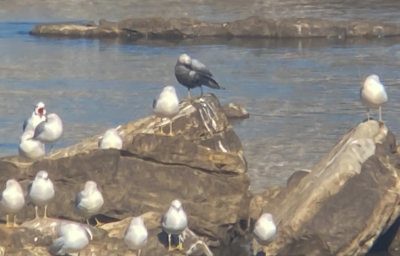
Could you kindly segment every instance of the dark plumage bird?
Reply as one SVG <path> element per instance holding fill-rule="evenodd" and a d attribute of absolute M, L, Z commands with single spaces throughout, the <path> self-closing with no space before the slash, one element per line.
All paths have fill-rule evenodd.
<path fill-rule="evenodd" d="M 207 86 L 211 88 L 218 89 L 225 89 L 219 85 L 213 78 L 212 74 L 205 65 L 196 59 L 192 59 L 189 55 L 185 54 L 181 54 L 179 57 L 175 66 L 175 76 L 179 83 L 188 88 L 188 96 L 190 99 L 190 89 L 197 87 L 201 87 L 201 95 L 203 95 L 202 85 Z"/>

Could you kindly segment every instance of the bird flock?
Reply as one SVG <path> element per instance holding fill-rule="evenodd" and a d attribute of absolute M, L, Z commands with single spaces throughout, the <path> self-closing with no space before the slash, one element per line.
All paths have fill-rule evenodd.
<path fill-rule="evenodd" d="M 63 132 L 62 119 L 55 113 L 47 114 L 44 102 L 38 102 L 30 117 L 25 120 L 19 146 L 19 155 L 33 159 L 46 155 L 45 144 L 53 145 L 61 136 Z M 191 99 L 190 89 L 201 87 L 201 95 L 203 95 L 202 86 L 218 89 L 225 89 L 217 83 L 212 74 L 204 64 L 186 54 L 182 54 L 178 57 L 175 67 L 175 74 L 177 81 L 188 89 L 187 99 Z M 93 236 L 89 228 L 79 223 L 67 223 L 60 226 L 58 238 L 54 240 L 49 250 L 53 255 L 61 255 L 78 252 L 88 245 Z M 181 202 L 175 198 L 166 213 L 162 216 L 161 225 L 163 230 L 168 236 L 168 250 L 182 249 L 182 233 L 188 225 L 188 219 Z M 27 200 L 35 205 L 35 219 L 39 218 L 39 207 L 44 207 L 43 218 L 47 218 L 47 204 L 56 196 L 53 184 L 46 170 L 41 170 L 36 175 L 33 181 L 29 184 Z M 88 219 L 100 212 L 105 200 L 95 181 L 86 181 L 83 190 L 77 193 L 75 201 L 76 212 L 82 217 L 82 222 L 89 224 Z M 388 99 L 384 86 L 377 75 L 373 74 L 367 77 L 362 85 L 360 92 L 360 99 L 367 109 L 367 120 L 370 120 L 370 109 L 379 109 L 379 121 L 383 123 L 381 107 Z M 24 191 L 16 179 L 9 179 L 3 192 L 0 204 L 6 212 L 6 227 L 17 226 L 16 215 L 25 205 Z M 174 86 L 165 86 L 158 97 L 153 102 L 153 110 L 156 116 L 169 119 L 169 136 L 174 136 L 172 128 L 172 118 L 179 112 L 179 101 Z M 147 244 L 148 233 L 143 220 L 140 216 L 133 217 L 125 233 L 124 241 L 128 248 L 137 251 L 139 256 L 142 248 Z M 256 241 L 261 245 L 267 245 L 276 235 L 277 228 L 271 213 L 263 213 L 256 222 L 253 232 Z M 102 149 L 116 148 L 121 150 L 123 141 L 117 129 L 109 129 L 99 138 L 98 147 Z M 174 248 L 171 241 L 173 235 L 179 237 L 178 245 Z M 12 222 L 9 216 L 13 216 Z"/>

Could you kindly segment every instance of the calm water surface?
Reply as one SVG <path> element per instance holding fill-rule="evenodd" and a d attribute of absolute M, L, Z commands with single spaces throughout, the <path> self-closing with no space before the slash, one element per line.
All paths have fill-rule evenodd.
<path fill-rule="evenodd" d="M 320 40 L 261 40 L 237 39 L 228 41 L 208 40 L 190 40 L 178 42 L 154 41 L 127 42 L 115 40 L 53 39 L 30 36 L 28 32 L 37 23 L 2 21 L 0 27 L 0 156 L 16 154 L 23 120 L 31 114 L 34 104 L 41 100 L 45 102 L 49 112 L 57 112 L 64 120 L 65 134 L 56 147 L 64 147 L 75 143 L 86 137 L 101 133 L 107 129 L 152 114 L 152 100 L 165 84 L 176 85 L 180 99 L 186 96 L 187 89 L 177 84 L 173 71 L 177 56 L 185 51 L 208 65 L 218 82 L 228 90 L 214 92 L 223 104 L 235 102 L 247 108 L 251 115 L 249 119 L 234 124 L 234 128 L 241 139 L 248 162 L 252 191 L 259 191 L 269 186 L 285 184 L 287 177 L 296 170 L 311 168 L 338 140 L 345 133 L 365 118 L 365 110 L 359 101 L 359 89 L 362 80 L 370 73 L 377 73 L 387 88 L 390 101 L 383 107 L 383 117 L 389 127 L 396 135 L 400 134 L 399 110 L 400 106 L 399 68 L 400 64 L 400 39 L 334 41 Z M 21 20 L 21 10 L 14 6 L 14 11 L 0 8 L 15 20 Z M 218 11 L 214 5 L 211 11 L 195 9 L 200 13 L 210 13 L 204 17 L 213 18 L 212 13 Z M 389 3 L 382 16 L 389 19 L 392 13 Z M 242 13 L 231 10 L 231 18 L 241 17 Z M 355 16 L 363 11 L 362 7 L 353 11 Z M 65 14 L 62 18 L 80 18 Z M 31 14 L 31 21 L 39 18 Z M 201 90 L 194 90 L 193 94 L 199 94 Z M 332 13 L 342 10 L 333 8 Z M 50 21 L 56 18 L 49 14 Z"/>

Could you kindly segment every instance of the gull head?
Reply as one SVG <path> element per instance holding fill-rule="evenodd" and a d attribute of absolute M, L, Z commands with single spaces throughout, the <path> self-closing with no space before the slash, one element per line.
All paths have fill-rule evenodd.
<path fill-rule="evenodd" d="M 181 54 L 178 59 L 178 63 L 185 65 L 191 65 L 192 61 L 190 56 L 186 54 Z"/>
<path fill-rule="evenodd" d="M 174 86 L 171 86 L 169 85 L 164 87 L 162 92 L 164 93 L 175 94 L 176 94 L 176 91 Z"/>
<path fill-rule="evenodd" d="M 379 76 L 375 74 L 371 74 L 373 75 L 369 75 L 365 80 L 363 86 L 369 85 L 368 84 L 373 82 L 377 83 L 381 83 Z"/>
<path fill-rule="evenodd" d="M 175 208 L 176 210 L 180 210 L 182 207 L 182 203 L 177 199 L 173 200 L 171 203 L 171 207 Z"/>
<path fill-rule="evenodd" d="M 97 183 L 93 181 L 88 181 L 85 183 L 84 190 L 85 191 L 91 193 L 97 190 Z"/>
<path fill-rule="evenodd" d="M 40 171 L 36 174 L 35 179 L 39 179 L 48 180 L 48 175 L 47 171 L 43 170 Z"/>
<path fill-rule="evenodd" d="M 45 104 L 42 102 L 40 102 L 36 104 L 35 108 L 34 112 L 35 110 L 35 114 L 39 115 L 41 117 L 45 115 L 46 115 L 46 113 Z"/>

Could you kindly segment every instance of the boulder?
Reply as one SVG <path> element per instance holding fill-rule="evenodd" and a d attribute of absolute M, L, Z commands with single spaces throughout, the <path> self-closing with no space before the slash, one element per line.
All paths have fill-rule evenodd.
<path fill-rule="evenodd" d="M 168 19 L 158 18 L 135 18 L 127 19 L 117 22 L 112 22 L 104 20 L 100 20 L 98 26 L 94 22 L 84 23 L 46 23 L 36 25 L 29 33 L 40 36 L 91 37 L 99 38 L 106 37 L 120 37 L 133 40 L 141 38 L 150 39 L 176 39 L 210 37 L 220 37 L 225 38 L 240 37 L 273 38 L 331 38 L 344 39 L 350 37 L 372 37 L 377 38 L 400 35 L 400 24 L 390 23 L 374 20 L 337 21 L 311 18 L 296 18 L 270 19 L 257 16 L 252 16 L 245 19 L 228 22 L 212 22 L 200 21 L 187 18 L 172 18 Z"/>
<path fill-rule="evenodd" d="M 222 244 L 229 244 L 227 231 L 240 220 L 247 218 L 250 199 L 249 180 L 246 173 L 247 167 L 240 141 L 228 121 L 216 97 L 212 94 L 180 102 L 180 111 L 172 120 L 173 136 L 163 135 L 169 132 L 169 120 L 164 120 L 152 115 L 116 128 L 123 136 L 123 150 L 100 150 L 97 145 L 99 136 L 94 136 L 69 147 L 53 151 L 41 159 L 33 161 L 17 156 L 0 158 L 1 173 L 0 184 L 5 184 L 6 180 L 12 178 L 18 179 L 25 191 L 38 170 L 46 169 L 55 186 L 56 194 L 54 200 L 49 204 L 48 215 L 60 219 L 76 221 L 82 220 L 74 211 L 74 202 L 76 194 L 80 191 L 87 180 L 95 180 L 102 190 L 105 202 L 100 214 L 96 216 L 100 221 L 107 222 L 117 221 L 148 212 L 154 212 L 160 215 L 166 212 L 172 199 L 180 198 L 187 213 L 190 230 L 211 241 L 218 241 Z M 18 219 L 24 222 L 34 218 L 34 207 L 28 204 L 18 215 Z M 3 221 L 6 215 L 1 215 Z"/>
<path fill-rule="evenodd" d="M 251 204 L 252 213 L 258 216 L 263 212 L 272 212 L 277 226 L 277 235 L 271 243 L 261 248 L 253 241 L 255 251 L 263 250 L 268 255 L 361 255 L 367 253 L 381 234 L 388 230 L 395 221 L 399 214 L 400 192 L 400 183 L 398 177 L 400 162 L 400 156 L 397 152 L 395 137 L 384 124 L 372 120 L 360 124 L 345 135 L 321 161 L 310 171 L 300 171 L 293 175 L 286 188 L 273 189 L 255 197 Z"/>

